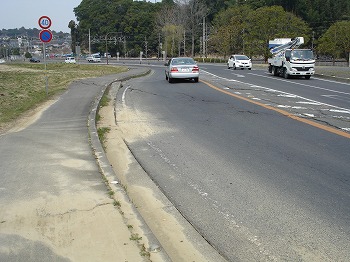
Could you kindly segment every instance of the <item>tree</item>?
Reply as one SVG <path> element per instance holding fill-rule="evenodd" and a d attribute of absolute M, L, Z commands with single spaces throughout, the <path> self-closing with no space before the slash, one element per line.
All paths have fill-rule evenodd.
<path fill-rule="evenodd" d="M 213 21 L 215 15 L 226 8 L 226 6 L 225 2 L 228 2 L 225 0 L 218 0 L 214 1 L 210 0 L 202 0 L 202 2 L 207 8 L 208 17 L 208 21 Z"/>
<path fill-rule="evenodd" d="M 25 53 L 25 58 L 32 58 L 32 55 L 28 52 Z"/>
<path fill-rule="evenodd" d="M 200 24 L 202 23 L 203 19 L 207 14 L 207 9 L 206 5 L 199 0 L 184 0 L 185 4 L 185 8 L 187 16 L 187 23 L 189 30 L 191 33 L 191 55 L 194 56 L 195 54 L 195 39 L 198 34 L 201 30 Z"/>
<path fill-rule="evenodd" d="M 349 67 L 350 37 L 350 21 L 339 21 L 341 22 L 334 23 L 322 36 L 319 40 L 319 44 L 317 50 L 321 53 L 325 54 L 332 55 L 333 59 L 337 58 L 346 57 Z"/>
<path fill-rule="evenodd" d="M 73 53 L 77 53 L 76 52 L 75 48 L 77 43 L 77 32 L 78 34 L 77 26 L 74 20 L 71 20 L 68 25 L 68 29 L 69 27 L 71 31 L 71 40 L 72 38 L 71 48 Z"/>
<path fill-rule="evenodd" d="M 277 38 L 291 38 L 301 36 L 303 36 L 306 43 L 310 38 L 311 30 L 305 21 L 288 12 L 285 12 L 281 6 L 272 6 L 270 7 L 261 7 L 251 13 L 248 19 L 248 31 L 246 35 L 246 47 L 247 53 L 257 56 L 263 56 L 266 62 L 270 54 L 268 48 L 268 41 Z"/>
<path fill-rule="evenodd" d="M 234 6 L 227 9 L 219 13 L 215 18 L 213 22 L 214 31 L 209 40 L 212 47 L 214 47 L 214 52 L 221 52 L 225 56 L 234 53 L 245 53 L 244 42 L 245 44 L 245 36 L 248 31 L 248 20 L 249 14 L 254 11 L 248 7 L 250 6 L 244 5 L 246 6 Z"/>
<path fill-rule="evenodd" d="M 237 53 L 244 53 L 253 56 L 263 56 L 266 62 L 269 55 L 268 44 L 269 40 L 276 38 L 291 38 L 299 36 L 303 36 L 308 41 L 310 33 L 310 29 L 304 21 L 291 13 L 285 12 L 281 6 L 263 7 L 254 10 L 246 5 L 235 5 L 224 11 L 220 12 L 214 21 L 215 32 L 211 38 L 217 51 L 221 51 L 226 56 L 228 52 Z"/>
<path fill-rule="evenodd" d="M 164 5 L 162 9 L 159 13 L 157 18 L 157 22 L 158 28 L 161 28 L 164 34 L 165 40 L 165 49 L 173 55 L 175 51 L 175 47 L 178 46 L 179 51 L 181 42 L 187 40 L 183 38 L 184 30 L 190 32 L 191 38 L 191 55 L 194 56 L 195 54 L 195 40 L 202 28 L 201 23 L 203 18 L 206 14 L 206 6 L 199 0 L 180 0 L 178 1 L 174 1 L 174 5 Z"/>
<path fill-rule="evenodd" d="M 184 10 L 180 5 L 175 4 L 173 5 L 164 5 L 160 12 L 158 14 L 156 23 L 158 27 L 158 30 L 162 31 L 164 38 L 163 40 L 164 44 L 163 48 L 166 52 L 166 54 L 170 54 L 171 56 L 175 56 L 175 48 L 181 44 L 182 39 L 182 33 L 185 29 L 185 23 L 186 25 L 184 14 Z"/>
<path fill-rule="evenodd" d="M 139 51 L 144 50 L 147 44 L 147 49 L 156 50 L 158 43 L 158 35 L 154 28 L 154 23 L 155 17 L 160 8 L 164 4 L 160 3 L 153 3 L 144 1 L 120 0 L 83 0 L 79 6 L 74 9 L 75 14 L 79 23 L 79 30 L 80 42 L 87 50 L 88 42 L 88 38 L 89 30 L 92 39 L 92 43 L 91 47 L 94 52 L 104 52 L 106 45 L 106 40 L 107 36 L 112 37 L 118 35 L 118 40 L 123 39 L 123 42 L 119 41 L 115 41 L 116 44 L 111 45 L 110 49 L 112 53 L 119 51 L 126 52 L 127 48 L 129 53 L 133 53 L 133 55 L 138 55 Z M 167 1 L 169 5 L 172 1 Z"/>

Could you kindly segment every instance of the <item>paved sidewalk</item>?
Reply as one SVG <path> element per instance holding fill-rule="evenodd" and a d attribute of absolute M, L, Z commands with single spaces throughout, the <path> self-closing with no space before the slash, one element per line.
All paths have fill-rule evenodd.
<path fill-rule="evenodd" d="M 9 132 L 0 136 L 0 162 L 1 166 L 0 183 L 0 261 L 144 261 L 148 261 L 147 249 L 151 243 L 148 239 L 138 237 L 138 231 L 133 232 L 122 214 L 116 208 L 117 204 L 101 176 L 100 169 L 90 147 L 87 120 L 93 101 L 101 95 L 108 84 L 116 80 L 116 75 L 75 81 L 62 96 L 37 117 L 37 121 L 14 132 Z M 145 71 L 145 68 L 120 74 L 118 78 L 132 77 Z M 138 221 L 136 215 L 128 218 Z"/>

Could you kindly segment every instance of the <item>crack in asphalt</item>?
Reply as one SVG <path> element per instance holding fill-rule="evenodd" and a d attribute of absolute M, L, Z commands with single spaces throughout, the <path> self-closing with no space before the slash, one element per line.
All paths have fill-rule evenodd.
<path fill-rule="evenodd" d="M 63 213 L 59 213 L 55 214 L 47 213 L 45 209 L 41 208 L 42 209 L 37 209 L 37 215 L 40 217 L 50 217 L 61 216 L 65 216 L 65 215 L 77 212 L 88 212 L 93 211 L 93 210 L 102 206 L 110 205 L 114 205 L 111 203 L 100 203 L 89 209 L 71 209 Z"/>

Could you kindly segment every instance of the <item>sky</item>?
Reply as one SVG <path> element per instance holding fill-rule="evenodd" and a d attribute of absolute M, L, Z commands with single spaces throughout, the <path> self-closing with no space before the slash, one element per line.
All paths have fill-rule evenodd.
<path fill-rule="evenodd" d="M 48 16 L 51 20 L 52 24 L 49 29 L 57 32 L 61 31 L 69 33 L 70 31 L 68 25 L 71 20 L 77 21 L 76 20 L 73 10 L 76 7 L 83 1 L 81 0 L 1 0 L 0 29 L 12 29 L 24 27 L 28 29 L 31 28 L 36 28 L 41 29 L 39 26 L 38 21 L 41 16 Z"/>

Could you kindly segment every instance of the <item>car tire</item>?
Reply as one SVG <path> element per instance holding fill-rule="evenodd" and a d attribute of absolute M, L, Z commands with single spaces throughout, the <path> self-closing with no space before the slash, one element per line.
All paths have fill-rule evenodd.
<path fill-rule="evenodd" d="M 284 69 L 283 72 L 283 76 L 286 80 L 287 79 L 289 78 L 289 74 L 287 73 L 287 69 Z"/>
<path fill-rule="evenodd" d="M 227 63 L 227 68 L 230 69 L 231 69 L 231 66 L 230 68 L 229 63 Z"/>
<path fill-rule="evenodd" d="M 197 76 L 195 79 L 194 77 L 194 81 L 196 84 L 199 80 L 199 78 Z"/>
<path fill-rule="evenodd" d="M 173 83 L 174 82 L 173 78 L 169 77 L 168 76 L 168 81 L 169 83 Z"/>
<path fill-rule="evenodd" d="M 233 69 L 236 70 L 236 67 L 234 63 L 233 65 Z"/>
<path fill-rule="evenodd" d="M 305 78 L 307 80 L 309 80 L 311 77 L 311 75 L 306 75 Z"/>

